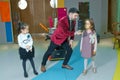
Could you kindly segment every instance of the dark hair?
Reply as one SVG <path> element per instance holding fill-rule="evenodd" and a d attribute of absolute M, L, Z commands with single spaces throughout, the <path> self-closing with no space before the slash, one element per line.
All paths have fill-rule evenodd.
<path fill-rule="evenodd" d="M 20 22 L 18 24 L 18 33 L 20 33 L 22 29 L 23 29 L 27 28 L 25 27 L 28 26 L 26 23 Z"/>
<path fill-rule="evenodd" d="M 88 20 L 90 23 L 92 27 L 93 28 L 91 28 L 93 32 L 95 29 L 95 25 L 93 19 L 91 18 L 92 19 L 87 19 L 84 21 L 87 21 Z"/>
<path fill-rule="evenodd" d="M 79 10 L 78 9 L 73 7 L 74 8 L 70 8 L 68 12 L 69 13 L 78 13 L 79 15 Z"/>

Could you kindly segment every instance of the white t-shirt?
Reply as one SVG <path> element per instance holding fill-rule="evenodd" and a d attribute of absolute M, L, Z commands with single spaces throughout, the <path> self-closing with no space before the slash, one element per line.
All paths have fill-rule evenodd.
<path fill-rule="evenodd" d="M 31 37 L 30 33 L 25 34 L 21 33 L 18 35 L 18 41 L 19 47 L 26 49 L 27 52 L 30 50 L 32 49 L 33 41 L 32 37 Z M 28 50 L 26 46 L 30 46 L 30 49 Z"/>

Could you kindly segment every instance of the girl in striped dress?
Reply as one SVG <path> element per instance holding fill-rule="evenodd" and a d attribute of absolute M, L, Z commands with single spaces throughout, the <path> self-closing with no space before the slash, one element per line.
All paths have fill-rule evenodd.
<path fill-rule="evenodd" d="M 82 34 L 80 48 L 81 55 L 84 59 L 84 69 L 83 74 L 85 75 L 87 73 L 87 69 L 88 59 L 91 58 L 92 58 L 92 69 L 95 74 L 96 70 L 94 59 L 95 54 L 96 55 L 97 44 L 96 31 L 95 33 L 94 23 L 92 19 L 86 19 L 85 22 L 85 29 Z"/>

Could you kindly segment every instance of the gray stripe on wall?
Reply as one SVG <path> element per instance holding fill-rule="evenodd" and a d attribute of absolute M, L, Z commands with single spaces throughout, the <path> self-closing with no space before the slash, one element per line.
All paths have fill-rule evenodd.
<path fill-rule="evenodd" d="M 5 43 L 6 43 L 6 34 L 5 27 L 5 23 L 1 22 L 0 23 L 0 44 Z"/>

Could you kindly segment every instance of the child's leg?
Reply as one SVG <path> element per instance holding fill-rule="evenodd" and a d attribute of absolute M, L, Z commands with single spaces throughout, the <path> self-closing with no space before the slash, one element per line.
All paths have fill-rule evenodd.
<path fill-rule="evenodd" d="M 24 73 L 24 77 L 28 77 L 28 75 L 26 69 L 26 60 L 28 59 L 23 59 L 22 65 L 23 67 Z"/>
<path fill-rule="evenodd" d="M 86 75 L 87 73 L 87 69 L 88 59 L 85 58 L 84 61 L 84 69 L 83 74 Z"/>
<path fill-rule="evenodd" d="M 84 61 L 84 70 L 87 70 L 88 59 L 85 58 Z"/>
<path fill-rule="evenodd" d="M 94 59 L 95 61 L 95 57 L 92 57 L 92 64 L 93 72 L 96 73 L 96 68 L 95 63 Z"/>
<path fill-rule="evenodd" d="M 95 58 L 96 57 L 92 57 L 92 67 L 95 68 L 95 60 L 94 62 Z"/>
<path fill-rule="evenodd" d="M 38 73 L 35 68 L 35 64 L 34 63 L 33 58 L 31 58 L 29 59 L 33 69 L 34 74 L 37 75 L 38 75 Z"/>

